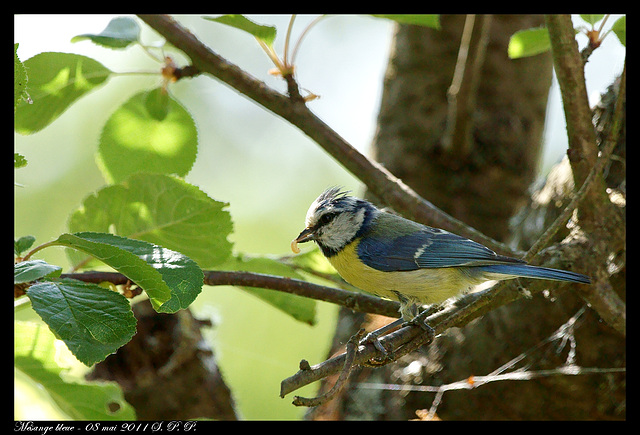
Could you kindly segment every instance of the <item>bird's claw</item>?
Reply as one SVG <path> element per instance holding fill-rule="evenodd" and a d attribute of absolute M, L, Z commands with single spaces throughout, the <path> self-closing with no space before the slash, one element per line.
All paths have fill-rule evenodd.
<path fill-rule="evenodd" d="M 417 326 L 424 330 L 427 334 L 430 342 L 434 339 L 435 335 L 435 331 L 427 322 L 426 324 L 425 318 L 430 314 L 429 310 L 424 310 L 424 311 L 415 316 L 414 318 L 402 324 L 402 326 Z"/>

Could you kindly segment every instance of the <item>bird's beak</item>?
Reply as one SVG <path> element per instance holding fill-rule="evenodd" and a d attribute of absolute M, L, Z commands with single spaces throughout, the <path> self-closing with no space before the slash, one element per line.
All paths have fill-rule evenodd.
<path fill-rule="evenodd" d="M 305 228 L 291 243 L 291 248 L 293 252 L 297 254 L 301 251 L 296 244 L 301 243 L 307 242 L 313 239 L 315 235 L 313 228 Z"/>
<path fill-rule="evenodd" d="M 314 236 L 315 236 L 313 228 L 305 228 L 298 236 L 295 240 L 297 243 L 301 243 L 313 240 Z"/>

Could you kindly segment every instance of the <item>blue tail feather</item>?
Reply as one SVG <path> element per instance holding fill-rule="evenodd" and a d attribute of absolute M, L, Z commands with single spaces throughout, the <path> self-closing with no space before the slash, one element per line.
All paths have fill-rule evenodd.
<path fill-rule="evenodd" d="M 518 276 L 522 277 L 544 279 L 574 282 L 590 284 L 591 280 L 588 276 L 574 272 L 522 264 L 498 264 L 482 266 L 481 268 L 484 272 Z"/>

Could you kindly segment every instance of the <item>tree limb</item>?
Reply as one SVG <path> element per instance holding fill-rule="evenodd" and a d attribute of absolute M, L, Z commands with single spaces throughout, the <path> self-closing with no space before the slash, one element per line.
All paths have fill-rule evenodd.
<path fill-rule="evenodd" d="M 210 286 L 219 286 L 223 285 L 257 287 L 275 290 L 336 304 L 360 312 L 377 314 L 389 317 L 399 317 L 399 304 L 394 301 L 385 300 L 371 295 L 343 290 L 285 277 L 249 272 L 204 270 L 204 284 Z M 116 272 L 84 272 L 82 273 L 74 273 L 62 274 L 60 278 L 69 278 L 92 283 L 109 282 L 119 286 L 130 282 L 126 276 Z"/>
<path fill-rule="evenodd" d="M 318 397 L 310 398 L 306 398 L 299 396 L 295 396 L 293 402 L 294 406 L 305 406 L 310 407 L 322 405 L 332 399 L 341 391 L 345 384 L 354 365 L 355 356 L 357 355 L 358 344 L 364 333 L 364 329 L 360 329 L 356 334 L 349 339 L 346 348 L 344 363 L 343 368 L 336 382 L 330 391 Z M 301 361 L 301 370 L 312 370 L 308 365 L 309 364 L 303 365 Z"/>
<path fill-rule="evenodd" d="M 589 106 L 582 59 L 579 52 L 570 15 L 546 15 L 545 19 L 549 33 L 554 66 L 560 89 L 566 121 L 569 147 L 568 156 L 573 170 L 575 186 L 581 186 L 588 175 L 590 170 L 596 163 L 598 151 L 592 120 L 592 112 Z"/>
<path fill-rule="evenodd" d="M 602 176 L 604 170 L 618 141 L 623 113 L 623 107 L 624 95 L 626 91 L 626 62 L 625 62 L 619 90 L 619 95 L 614 112 L 611 130 L 599 157 L 581 186 L 570 202 L 552 224 L 545 231 L 529 250 L 523 259 L 529 262 L 543 248 L 547 246 L 552 238 L 559 229 L 566 224 L 574 211 L 593 185 L 595 180 L 598 176 Z"/>
<path fill-rule="evenodd" d="M 435 331 L 436 336 L 453 327 L 463 327 L 473 320 L 485 314 L 490 311 L 524 297 L 524 293 L 519 290 L 517 280 L 501 281 L 493 288 L 463 296 L 444 309 L 433 314 L 425 319 L 425 323 L 429 324 Z M 342 353 L 316 365 L 301 370 L 282 381 L 280 395 L 282 397 L 304 386 L 328 376 L 338 373 L 344 367 L 346 354 Z M 381 345 L 387 349 L 401 349 L 406 346 L 414 349 L 427 343 L 428 337 L 420 327 L 412 325 L 408 325 L 379 338 Z M 373 344 L 368 343 L 360 346 L 353 362 L 354 365 L 370 365 L 370 361 L 381 361 L 377 365 L 387 365 L 398 358 L 388 359 L 378 351 Z M 548 284 L 540 280 L 527 280 L 529 284 L 527 288 L 532 294 L 538 293 L 548 288 Z M 564 283 L 557 285 L 567 286 L 571 284 Z"/>
<path fill-rule="evenodd" d="M 253 77 L 215 53 L 171 17 L 164 15 L 139 15 L 140 18 L 174 46 L 182 51 L 191 59 L 192 65 L 196 70 L 213 76 L 227 84 L 260 105 L 294 125 L 316 142 L 348 170 L 358 178 L 382 201 L 406 217 L 426 224 L 443 228 L 472 239 L 504 255 L 523 256 L 524 252 L 516 252 L 508 246 L 489 237 L 440 210 L 428 201 L 422 198 L 412 189 L 378 163 L 369 159 L 359 152 L 307 108 L 303 101 L 297 98 L 290 98 L 271 89 L 262 82 Z"/>
<path fill-rule="evenodd" d="M 261 287 L 290 293 L 338 304 L 357 311 L 384 315 L 390 317 L 398 317 L 398 303 L 363 294 L 350 292 L 294 279 L 249 272 L 204 271 L 204 283 L 211 286 L 226 285 Z M 281 385 L 281 397 L 303 386 L 356 365 L 367 365 L 376 360 L 381 361 L 373 365 L 383 365 L 394 361 L 408 351 L 427 343 L 428 337 L 421 328 L 410 325 L 379 338 L 381 343 L 386 349 L 394 349 L 395 358 L 389 359 L 380 353 L 372 343 L 360 347 L 353 356 L 353 361 L 345 365 L 346 354 L 342 354 L 311 367 L 306 366 L 297 373 L 283 381 Z M 523 294 L 518 287 L 517 280 L 502 282 L 490 289 L 463 296 L 447 308 L 428 317 L 426 321 L 439 335 L 451 327 L 460 327 L 496 308 L 522 298 Z M 61 278 L 71 278 L 96 283 L 107 281 L 117 285 L 130 283 L 126 276 L 116 272 L 86 272 L 80 273 L 61 274 Z M 528 290 L 534 294 L 548 288 L 548 283 L 537 280 L 529 280 Z M 563 258 L 562 253 L 555 255 L 551 252 L 551 258 Z M 565 249 L 579 250 L 584 248 L 571 246 Z M 306 403 L 303 399 L 300 404 Z"/>
<path fill-rule="evenodd" d="M 623 335 L 626 335 L 626 305 L 616 293 L 609 281 L 608 260 L 610 253 L 624 248 L 625 234 L 619 231 L 619 219 L 618 212 L 609 199 L 601 170 L 617 141 L 622 117 L 624 96 L 626 91 L 626 61 L 623 72 L 610 135 L 602 150 L 602 156 L 598 159 L 599 149 L 596 142 L 595 130 L 592 121 L 592 112 L 589 106 L 585 81 L 583 59 L 578 49 L 570 15 L 546 15 L 545 19 L 549 33 L 555 69 L 561 92 L 567 127 L 569 146 L 568 156 L 572 169 L 575 187 L 582 186 L 577 196 L 585 196 L 579 207 L 580 225 L 594 243 L 592 250 L 596 259 L 590 274 L 595 277 L 594 284 L 582 290 L 581 295 L 605 321 Z"/>

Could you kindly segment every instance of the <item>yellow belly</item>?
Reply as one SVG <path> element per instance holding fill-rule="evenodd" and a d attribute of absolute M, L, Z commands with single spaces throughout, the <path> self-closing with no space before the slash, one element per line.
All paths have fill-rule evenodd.
<path fill-rule="evenodd" d="M 469 276 L 453 268 L 436 268 L 420 269 L 412 271 L 385 272 L 377 270 L 364 264 L 357 256 L 357 246 L 360 240 L 356 240 L 348 245 L 337 254 L 329 258 L 330 263 L 347 282 L 360 289 L 378 296 L 395 300 L 399 300 L 393 291 L 398 292 L 422 304 L 440 303 L 452 297 L 457 296 L 467 291 L 470 286 L 478 284 L 484 280 L 470 280 Z"/>

